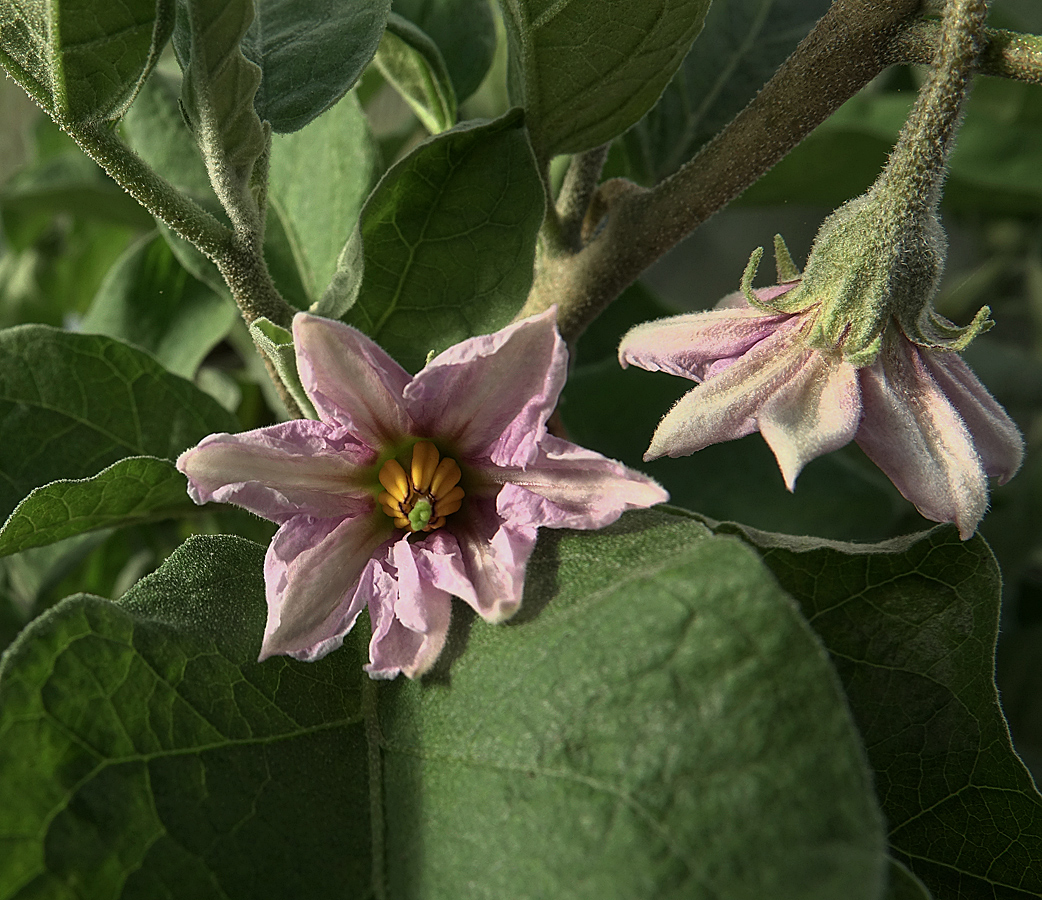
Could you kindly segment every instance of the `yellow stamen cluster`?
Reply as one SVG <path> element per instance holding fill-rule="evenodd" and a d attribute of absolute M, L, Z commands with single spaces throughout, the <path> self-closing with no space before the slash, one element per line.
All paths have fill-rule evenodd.
<path fill-rule="evenodd" d="M 396 526 L 413 532 L 420 531 L 429 532 L 444 525 L 446 517 L 460 509 L 465 492 L 457 485 L 461 477 L 461 469 L 450 457 L 440 458 L 437 448 L 429 441 L 419 441 L 413 447 L 409 473 L 395 458 L 386 461 L 377 476 L 385 489 L 377 498 L 384 512 L 393 519 Z"/>

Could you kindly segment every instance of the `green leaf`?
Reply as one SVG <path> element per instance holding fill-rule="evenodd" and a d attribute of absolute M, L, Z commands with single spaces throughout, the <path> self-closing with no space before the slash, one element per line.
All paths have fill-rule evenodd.
<path fill-rule="evenodd" d="M 860 743 L 827 657 L 787 597 L 751 551 L 732 538 L 714 538 L 691 519 L 654 512 L 628 516 L 602 533 L 545 532 L 531 561 L 520 622 L 497 628 L 459 616 L 442 674 L 423 683 L 363 684 L 360 633 L 320 663 L 304 664 L 281 658 L 255 664 L 265 616 L 261 547 L 230 537 L 194 538 L 116 605 L 83 595 L 70 598 L 31 624 L 0 664 L 0 834 L 9 862 L 0 871 L 0 896 L 161 896 L 170 898 L 405 897 L 696 897 L 879 900 L 887 877 L 883 833 Z M 379 815 L 380 841 L 369 840 L 372 813 Z"/>
<path fill-rule="evenodd" d="M 0 7 L 0 62 L 31 97 L 39 103 L 56 121 L 73 127 L 118 118 L 126 111 L 157 60 L 170 35 L 174 20 L 172 0 L 124 0 L 118 3 L 97 3 L 92 0 L 6 0 Z"/>
<path fill-rule="evenodd" d="M 253 193 L 255 166 L 268 147 L 270 128 L 262 124 L 254 107 L 254 98 L 261 80 L 261 69 L 243 56 L 240 44 L 254 17 L 254 0 L 180 0 L 175 43 L 183 73 L 181 92 L 182 108 L 192 128 L 214 190 L 236 227 L 260 234 L 262 229 L 258 202 Z"/>
<path fill-rule="evenodd" d="M 143 455 L 172 459 L 211 432 L 238 430 L 235 419 L 190 383 L 167 372 L 148 354 L 106 337 L 69 333 L 43 326 L 25 325 L 0 332 L 0 495 L 0 515 L 5 517 L 33 488 L 60 479 L 76 479 L 92 476 L 122 457 Z"/>
<path fill-rule="evenodd" d="M 781 584 L 797 601 L 832 655 L 868 750 L 894 853 L 939 897 L 1036 898 L 1042 894 L 1042 798 L 1012 747 L 993 679 L 1001 578 L 987 544 L 979 536 L 962 543 L 951 525 L 873 546 L 835 544 L 720 525 L 719 531 L 738 534 L 758 548 Z"/>
<path fill-rule="evenodd" d="M 304 415 L 309 418 L 318 419 L 317 414 L 301 383 L 296 364 L 295 346 L 291 332 L 265 318 L 259 318 L 249 325 L 250 334 L 256 344 L 271 362 L 283 383 Z"/>
<path fill-rule="evenodd" d="M 931 895 L 922 882 L 903 865 L 892 858 L 889 862 L 889 884 L 886 900 L 932 900 Z"/>
<path fill-rule="evenodd" d="M 263 548 L 238 538 L 193 538 L 116 604 L 86 595 L 73 596 L 33 622 L 0 663 L 0 837 L 5 863 L 0 868 L 0 896 L 242 898 L 365 896 L 370 874 L 368 772 L 357 673 L 361 663 L 349 648 L 311 665 L 284 659 L 255 663 L 264 621 Z"/>
<path fill-rule="evenodd" d="M 608 142 L 634 124 L 655 104 L 702 28 L 710 0 L 665 0 L 652 4 L 644 0 L 501 0 L 510 48 L 509 78 L 512 102 L 524 107 L 537 157 L 544 162 L 555 154 L 580 152 Z"/>
<path fill-rule="evenodd" d="M 293 132 L 302 128 L 336 103 L 355 83 L 376 52 L 390 9 L 390 0 L 355 0 L 349 3 L 330 3 L 325 0 L 258 0 L 256 17 L 243 38 L 243 52 L 263 73 L 254 102 L 259 117 L 270 122 L 274 132 Z"/>
<path fill-rule="evenodd" d="M 520 117 L 515 111 L 489 123 L 462 125 L 422 144 L 387 172 L 365 205 L 360 224 L 364 250 L 364 274 L 358 299 L 345 318 L 375 339 L 407 368 L 419 370 L 431 349 L 439 351 L 470 336 L 495 331 L 508 323 L 524 303 L 532 280 L 536 235 L 545 211 L 542 186 Z"/>
<path fill-rule="evenodd" d="M 430 133 L 437 134 L 456 125 L 457 105 L 455 93 L 446 66 L 436 45 L 426 34 L 402 17 L 392 14 L 388 20 L 387 27 L 374 60 L 381 74 L 398 92 Z"/>
<path fill-rule="evenodd" d="M 816 641 L 774 581 L 736 544 L 709 538 L 694 522 L 659 512 L 629 514 L 615 525 L 596 533 L 544 531 L 529 566 L 524 602 L 516 624 L 464 628 L 445 677 L 420 684 L 397 682 L 380 705 L 390 896 L 734 898 L 879 898 L 885 878 L 879 824 L 862 763 L 862 751 L 838 687 Z"/>
<path fill-rule="evenodd" d="M 674 173 L 743 109 L 830 6 L 829 0 L 714 0 L 705 19 L 705 28 L 656 105 L 623 139 L 633 178 L 648 186 Z"/>
<path fill-rule="evenodd" d="M 100 529 L 154 521 L 194 512 L 196 508 L 188 496 L 186 480 L 170 461 L 153 457 L 130 457 L 113 464 L 92 478 L 79 480 L 60 480 L 35 489 L 17 506 L 0 530 L 0 557 Z"/>
<path fill-rule="evenodd" d="M 270 211 L 279 218 L 304 289 L 307 306 L 317 301 L 334 275 L 339 254 L 356 223 L 363 205 L 378 177 L 379 153 L 355 94 L 349 94 L 309 126 L 291 135 L 277 135 L 272 140 L 269 195 Z"/>
<path fill-rule="evenodd" d="M 133 245 L 109 272 L 81 326 L 81 331 L 107 335 L 148 350 L 171 372 L 191 379 L 208 353 L 228 332 L 238 317 L 234 305 L 188 273 L 176 260 L 166 241 L 154 233 Z"/>
<path fill-rule="evenodd" d="M 476 91 L 491 67 L 496 47 L 495 20 L 489 0 L 393 0 L 392 8 L 394 12 L 409 20 L 431 38 L 439 50 L 449 74 L 458 100 L 463 101 Z"/>

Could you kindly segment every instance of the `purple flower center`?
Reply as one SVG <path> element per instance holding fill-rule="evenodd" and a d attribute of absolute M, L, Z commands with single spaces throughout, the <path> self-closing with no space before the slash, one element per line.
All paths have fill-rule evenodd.
<path fill-rule="evenodd" d="M 378 500 L 384 512 L 393 519 L 396 526 L 411 532 L 430 532 L 445 525 L 446 517 L 460 509 L 465 492 L 458 486 L 462 473 L 456 461 L 448 457 L 441 458 L 435 445 L 427 441 L 420 441 L 413 445 L 408 470 L 395 458 L 387 460 L 381 468 L 377 478 L 385 489 L 379 496 Z"/>

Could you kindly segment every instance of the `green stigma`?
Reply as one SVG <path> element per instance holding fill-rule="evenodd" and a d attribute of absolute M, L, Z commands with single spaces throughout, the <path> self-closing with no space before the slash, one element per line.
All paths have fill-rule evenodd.
<path fill-rule="evenodd" d="M 425 499 L 419 499 L 413 508 L 408 514 L 408 518 L 412 531 L 416 532 L 424 529 L 431 519 L 433 510 L 430 502 Z"/>

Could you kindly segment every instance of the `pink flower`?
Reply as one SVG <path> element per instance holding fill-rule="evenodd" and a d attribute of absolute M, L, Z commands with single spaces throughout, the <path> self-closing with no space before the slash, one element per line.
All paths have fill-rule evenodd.
<path fill-rule="evenodd" d="M 679 375 L 701 384 L 682 397 L 659 424 L 644 459 L 688 455 L 707 446 L 759 431 L 772 449 L 790 491 L 806 462 L 855 440 L 921 514 L 936 522 L 955 522 L 964 540 L 973 534 L 988 505 L 987 475 L 997 476 L 1003 484 L 1018 470 L 1024 445 L 1017 427 L 956 352 L 919 347 L 891 323 L 874 362 L 859 368 L 843 356 L 842 348 L 823 348 L 810 339 L 821 308 L 819 303 L 795 312 L 770 312 L 769 305 L 795 286 L 792 282 L 754 292 L 768 310 L 753 309 L 740 292 L 725 298 L 714 311 L 679 316 L 637 326 L 624 337 L 619 349 L 620 364 Z"/>
<path fill-rule="evenodd" d="M 489 335 L 471 338 L 441 353 L 413 378 L 364 334 L 343 324 L 301 313 L 293 322 L 299 375 L 320 420 L 297 420 L 236 435 L 213 434 L 179 457 L 178 468 L 188 476 L 192 499 L 235 503 L 281 525 L 266 554 L 265 571 L 268 617 L 260 659 L 282 653 L 310 662 L 339 647 L 366 605 L 373 626 L 368 671 L 372 677 L 419 676 L 435 662 L 446 640 L 453 594 L 491 623 L 509 618 L 521 603 L 526 563 L 534 547 L 538 527 L 596 529 L 615 521 L 626 509 L 647 507 L 669 498 L 651 479 L 548 433 L 545 425 L 566 379 L 566 352 L 552 310 Z"/>

